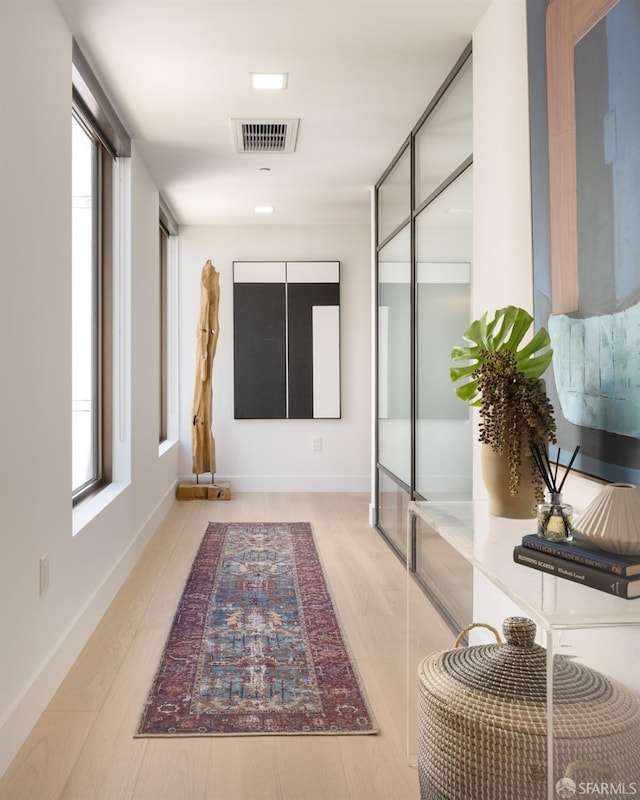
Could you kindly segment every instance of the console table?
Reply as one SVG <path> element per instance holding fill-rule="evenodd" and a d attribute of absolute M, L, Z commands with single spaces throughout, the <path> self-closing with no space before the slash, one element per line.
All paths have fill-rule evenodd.
<path fill-rule="evenodd" d="M 510 520 L 489 516 L 487 503 L 475 501 L 416 501 L 409 504 L 407 518 L 407 586 L 413 579 L 420 536 L 426 531 L 441 538 L 472 567 L 474 621 L 487 623 L 500 630 L 505 617 L 515 614 L 531 618 L 538 625 L 538 640 L 547 650 L 547 767 L 549 800 L 556 799 L 555 784 L 559 776 L 554 773 L 553 715 L 554 693 L 554 656 L 561 655 L 571 657 L 640 693 L 640 599 L 627 600 L 517 564 L 513 560 L 513 547 L 521 542 L 522 536 L 535 531 L 535 520 Z M 412 684 L 417 682 L 414 636 L 415 616 L 419 612 L 407 595 L 407 663 L 408 667 L 407 752 L 410 763 L 415 764 L 417 756 L 416 709 Z M 638 785 L 640 789 L 640 752 L 638 758 Z M 479 639 L 472 635 L 471 644 Z M 481 638 L 484 643 L 493 640 Z"/>

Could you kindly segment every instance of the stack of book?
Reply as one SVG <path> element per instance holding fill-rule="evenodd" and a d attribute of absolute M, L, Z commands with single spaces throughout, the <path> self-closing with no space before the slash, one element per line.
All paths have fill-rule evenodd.
<path fill-rule="evenodd" d="M 602 551 L 584 537 L 575 533 L 572 542 L 557 542 L 547 540 L 536 534 L 524 535 L 522 543 L 514 548 L 514 562 L 606 592 L 628 599 L 640 597 L 640 557 L 632 557 L 619 555 Z"/>

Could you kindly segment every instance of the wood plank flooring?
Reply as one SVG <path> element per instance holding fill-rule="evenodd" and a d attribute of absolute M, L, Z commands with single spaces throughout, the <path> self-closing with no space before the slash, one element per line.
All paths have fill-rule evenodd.
<path fill-rule="evenodd" d="M 0 782 L 0 800 L 416 800 L 419 796 L 417 771 L 407 763 L 406 603 L 411 607 L 411 675 L 415 674 L 419 654 L 450 647 L 453 635 L 419 590 L 411 585 L 407 593 L 404 568 L 368 521 L 368 494 L 245 493 L 223 502 L 176 501 L 29 737 Z M 133 734 L 188 572 L 208 521 L 308 521 L 312 525 L 340 619 L 381 732 L 373 736 L 277 736 L 164 739 L 133 739 Z M 415 744 L 415 735 L 410 727 L 410 750 Z"/>

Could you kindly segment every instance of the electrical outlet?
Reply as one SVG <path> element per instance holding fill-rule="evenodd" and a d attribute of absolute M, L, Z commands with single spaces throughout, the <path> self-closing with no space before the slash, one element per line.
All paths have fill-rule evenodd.
<path fill-rule="evenodd" d="M 311 447 L 312 451 L 317 452 L 322 451 L 322 437 L 318 436 L 314 436 L 311 440 Z"/>
<path fill-rule="evenodd" d="M 47 554 L 40 558 L 40 596 L 46 593 L 49 587 L 49 555 Z"/>

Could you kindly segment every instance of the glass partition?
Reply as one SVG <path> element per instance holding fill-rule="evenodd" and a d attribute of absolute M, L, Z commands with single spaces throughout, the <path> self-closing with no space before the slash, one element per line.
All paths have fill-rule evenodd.
<path fill-rule="evenodd" d="M 380 250 L 378 262 L 378 462 L 407 484 L 411 483 L 411 299 L 410 227 L 408 224 Z"/>
<path fill-rule="evenodd" d="M 377 526 L 392 547 L 406 559 L 400 520 L 408 501 L 424 499 L 469 499 L 472 495 L 472 425 L 468 407 L 456 397 L 449 376 L 450 351 L 470 322 L 470 292 L 472 249 L 472 98 L 471 45 L 464 52 L 376 185 L 377 254 L 376 385 L 377 406 L 376 431 L 376 499 Z M 426 546 L 420 554 L 420 569 L 416 571 L 425 587 L 436 580 L 433 568 L 440 555 Z"/>
<path fill-rule="evenodd" d="M 416 207 L 420 206 L 452 173 L 472 155 L 472 72 L 470 56 L 419 129 L 415 138 L 415 161 Z"/>
<path fill-rule="evenodd" d="M 379 498 L 378 521 L 388 539 L 399 553 L 406 559 L 407 555 L 406 545 L 407 541 L 406 531 L 408 507 L 410 500 L 408 493 L 387 475 L 379 469 Z"/>
<path fill-rule="evenodd" d="M 382 242 L 405 220 L 409 217 L 411 210 L 411 194 L 410 151 L 407 147 L 382 182 L 378 189 L 378 244 Z"/>
<path fill-rule="evenodd" d="M 428 499 L 471 499 L 472 439 L 471 419 L 468 405 L 456 397 L 449 374 L 451 348 L 461 342 L 461 335 L 470 323 L 470 286 L 472 251 L 472 167 L 469 167 L 417 216 L 415 229 L 416 257 L 416 491 Z"/>

